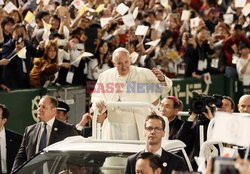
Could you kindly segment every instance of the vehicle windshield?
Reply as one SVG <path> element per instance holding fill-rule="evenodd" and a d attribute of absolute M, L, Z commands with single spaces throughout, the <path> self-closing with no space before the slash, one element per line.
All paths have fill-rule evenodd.
<path fill-rule="evenodd" d="M 42 153 L 34 158 L 30 161 L 17 172 L 17 174 L 25 174 L 30 173 L 39 174 L 43 173 L 64 174 L 104 174 L 124 174 L 127 158 L 131 153 L 117 153 L 111 152 L 113 153 L 105 152 L 81 152 L 77 151 L 69 152 L 55 151 L 53 152 L 48 152 Z"/>

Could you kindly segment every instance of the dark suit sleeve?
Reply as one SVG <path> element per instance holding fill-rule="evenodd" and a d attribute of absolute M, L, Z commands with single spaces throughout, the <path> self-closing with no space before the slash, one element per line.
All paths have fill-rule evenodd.
<path fill-rule="evenodd" d="M 73 124 L 71 127 L 71 131 L 70 136 L 73 136 L 80 135 L 75 126 Z"/>
<path fill-rule="evenodd" d="M 125 170 L 125 174 L 131 174 L 131 165 L 129 159 L 128 157 L 126 166 Z"/>
<path fill-rule="evenodd" d="M 187 165 L 183 159 L 179 156 L 171 153 L 164 150 L 163 150 L 161 158 L 163 163 L 163 173 L 166 174 L 171 174 L 173 170 L 178 171 L 186 171 L 188 170 Z M 165 162 L 168 165 L 164 165 Z"/>
<path fill-rule="evenodd" d="M 26 127 L 25 131 L 22 141 L 21 145 L 17 154 L 13 165 L 12 172 L 14 171 L 27 160 L 26 148 L 27 134 L 28 130 L 27 132 L 28 127 L 27 129 Z"/>
<path fill-rule="evenodd" d="M 177 171 L 188 171 L 187 165 L 184 160 L 183 158 L 179 157 L 176 158 L 175 169 Z"/>
<path fill-rule="evenodd" d="M 43 51 L 40 50 L 35 48 L 31 42 L 30 41 L 26 41 L 26 46 L 28 50 L 29 48 L 31 55 L 31 57 L 42 57 L 43 55 Z"/>
<path fill-rule="evenodd" d="M 132 155 L 128 157 L 126 166 L 125 170 L 125 174 L 135 174 L 135 166 L 137 157 L 140 153 L 139 151 L 139 153 Z"/>
<path fill-rule="evenodd" d="M 12 56 L 16 54 L 15 47 L 15 45 L 13 41 L 11 39 L 10 41 L 4 44 L 2 48 L 2 57 L 8 59 L 12 57 Z"/>
<path fill-rule="evenodd" d="M 195 133 L 195 122 L 193 122 L 185 121 L 178 132 L 176 136 L 176 139 L 178 139 L 184 142 L 186 145 L 193 144 L 194 137 Z"/>
<path fill-rule="evenodd" d="M 12 169 L 14 161 L 20 147 L 22 140 L 22 135 L 19 134 L 15 132 L 8 130 L 6 130 L 6 137 L 7 153 L 7 173 L 10 173 Z"/>

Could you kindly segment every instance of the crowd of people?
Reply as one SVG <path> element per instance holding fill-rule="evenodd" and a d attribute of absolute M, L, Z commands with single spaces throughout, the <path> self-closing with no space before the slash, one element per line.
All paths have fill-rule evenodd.
<path fill-rule="evenodd" d="M 183 1 L 172 1 L 168 2 L 156 0 L 117 1 L 113 0 L 92 0 L 80 1 L 74 0 L 36 1 L 22 1 L 13 0 L 4 2 L 2 6 L 0 19 L 1 23 L 0 32 L 1 51 L 0 66 L 0 82 L 2 89 L 6 90 L 48 86 L 50 84 L 58 83 L 62 85 L 71 84 L 85 85 L 87 80 L 97 80 L 100 73 L 113 67 L 111 55 L 116 48 L 123 47 L 129 51 L 133 65 L 151 69 L 157 67 L 166 75 L 171 78 L 181 76 L 201 78 L 204 73 L 217 74 L 224 74 L 229 77 L 236 76 L 247 85 L 250 71 L 249 64 L 250 60 L 249 55 L 249 21 L 249 9 L 245 8 L 246 4 L 240 4 L 233 1 L 224 1 L 220 2 L 209 0 L 203 2 L 199 0 Z M 145 27 L 145 31 L 138 29 Z"/>

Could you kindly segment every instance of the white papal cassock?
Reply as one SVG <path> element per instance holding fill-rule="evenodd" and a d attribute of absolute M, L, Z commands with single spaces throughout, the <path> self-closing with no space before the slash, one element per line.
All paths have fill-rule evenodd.
<path fill-rule="evenodd" d="M 102 100 L 105 102 L 112 101 L 114 102 L 119 101 L 130 102 L 128 101 L 139 102 L 146 102 L 151 104 L 157 100 L 160 96 L 165 97 L 172 86 L 172 82 L 169 78 L 165 77 L 165 82 L 159 82 L 157 78 L 150 69 L 143 68 L 132 66 L 131 65 L 129 74 L 125 76 L 119 76 L 118 72 L 116 68 L 109 69 L 102 73 L 99 77 L 92 95 L 91 102 L 93 103 L 97 101 Z M 145 117 L 150 114 L 150 110 L 146 108 L 135 108 L 133 109 L 129 108 L 125 109 L 120 108 L 108 110 L 108 117 L 104 122 L 102 128 L 102 138 L 105 139 L 133 140 L 143 139 L 143 131 L 144 127 Z"/>

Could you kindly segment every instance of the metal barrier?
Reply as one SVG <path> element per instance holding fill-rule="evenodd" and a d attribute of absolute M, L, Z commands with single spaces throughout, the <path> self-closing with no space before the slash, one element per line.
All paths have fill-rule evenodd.
<path fill-rule="evenodd" d="M 149 103 L 141 102 L 107 102 L 106 105 L 108 111 L 111 108 L 126 108 L 131 107 L 129 108 L 142 107 L 146 107 L 150 109 L 157 114 L 157 115 L 162 116 L 162 115 L 157 108 L 153 105 Z M 97 139 L 101 139 L 101 132 L 100 125 L 101 124 L 97 123 L 97 116 L 98 114 L 97 109 L 95 109 L 92 122 L 92 134 L 93 138 Z M 168 135 L 169 130 L 169 126 L 168 121 L 166 118 L 167 117 L 163 117 L 166 123 L 166 126 L 165 130 Z"/>

